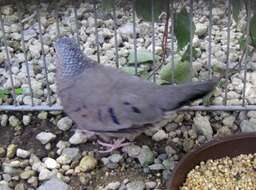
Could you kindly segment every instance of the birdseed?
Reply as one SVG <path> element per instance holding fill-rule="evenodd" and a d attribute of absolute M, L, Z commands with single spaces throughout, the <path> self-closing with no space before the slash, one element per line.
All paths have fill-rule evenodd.
<path fill-rule="evenodd" d="M 181 188 L 180 186 L 180 190 L 256 190 L 256 153 L 252 154 L 247 154 L 249 155 L 242 154 L 234 158 L 226 157 L 220 159 L 203 161 L 192 170 L 188 174 L 185 182 Z"/>

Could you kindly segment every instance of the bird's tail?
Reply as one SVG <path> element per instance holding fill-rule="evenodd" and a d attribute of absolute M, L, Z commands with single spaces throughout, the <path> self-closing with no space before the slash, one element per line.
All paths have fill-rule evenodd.
<path fill-rule="evenodd" d="M 199 99 L 210 93 L 214 89 L 217 84 L 219 80 L 218 78 L 213 78 L 215 79 L 208 80 L 206 81 L 189 83 L 175 86 L 165 86 L 162 92 L 164 93 L 163 100 L 162 97 L 160 103 L 162 103 L 162 107 L 167 110 L 166 111 L 175 109 L 183 106 L 187 104 L 192 101 Z"/>

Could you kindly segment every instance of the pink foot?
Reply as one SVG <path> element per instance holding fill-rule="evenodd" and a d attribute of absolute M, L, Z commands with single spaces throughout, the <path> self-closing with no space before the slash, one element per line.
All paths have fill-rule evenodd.
<path fill-rule="evenodd" d="M 99 140 L 97 140 L 97 143 L 104 147 L 108 148 L 107 149 L 103 151 L 98 151 L 101 153 L 109 153 L 119 148 L 126 146 L 130 144 L 129 142 L 127 143 L 122 143 L 126 140 L 124 138 L 120 139 L 114 140 L 114 143 L 112 144 L 103 142 Z"/>

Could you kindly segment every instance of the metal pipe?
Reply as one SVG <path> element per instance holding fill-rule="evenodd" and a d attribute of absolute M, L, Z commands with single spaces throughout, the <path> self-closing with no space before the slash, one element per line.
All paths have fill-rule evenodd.
<path fill-rule="evenodd" d="M 190 14 L 189 21 L 190 33 L 190 37 L 189 52 L 189 61 L 190 65 L 189 70 L 190 68 L 189 72 L 189 76 L 190 74 L 189 78 L 191 82 L 192 81 L 193 71 L 193 51 L 192 53 L 193 49 L 193 0 L 190 0 Z"/>
<path fill-rule="evenodd" d="M 114 34 L 115 50 L 115 63 L 117 68 L 119 68 L 119 61 L 118 50 L 118 46 L 117 31 L 117 24 L 116 9 L 116 1 L 114 0 L 113 7 L 113 13 L 114 29 Z"/>
<path fill-rule="evenodd" d="M 233 106 L 218 105 L 214 105 L 212 106 L 186 106 L 179 109 L 176 111 L 256 111 L 256 105 L 251 105 L 239 106 L 241 105 Z M 33 106 L 27 105 L 21 105 L 17 106 L 13 105 L 0 105 L 0 111 L 63 111 L 63 107 L 59 105 L 51 105 L 53 106 L 45 105 L 37 105 Z"/>
<path fill-rule="evenodd" d="M 250 38 L 250 28 L 251 12 L 251 0 L 246 1 L 248 2 L 247 11 L 248 11 L 247 13 L 247 17 L 246 22 L 247 20 L 246 27 L 246 34 L 245 51 L 244 68 L 243 86 L 243 92 L 242 105 L 245 106 L 246 100 L 245 94 L 246 94 L 247 75 L 247 71 L 248 59 L 247 60 L 248 56 L 248 45 Z"/>
<path fill-rule="evenodd" d="M 230 51 L 230 36 L 231 20 L 231 0 L 228 0 L 228 21 L 227 25 L 228 23 L 227 34 L 227 44 L 226 59 L 226 63 L 225 80 L 225 91 L 224 104 L 227 105 L 227 97 L 228 89 L 227 91 L 228 81 L 229 73 L 229 69 L 230 55 L 229 57 Z"/>
<path fill-rule="evenodd" d="M 51 105 L 51 99 L 49 83 L 48 76 L 48 70 L 46 62 L 46 57 L 44 49 L 44 44 L 42 30 L 40 15 L 40 7 L 39 9 L 40 4 L 39 2 L 39 5 L 37 7 L 37 18 L 39 30 L 39 35 L 41 46 L 41 50 L 43 58 L 43 61 L 44 73 L 46 81 L 47 95 L 48 104 Z"/>
<path fill-rule="evenodd" d="M 152 52 L 153 62 L 153 66 L 157 65 L 156 64 L 155 55 L 155 14 L 154 10 L 155 8 L 154 1 L 156 0 L 151 0 L 151 15 L 152 19 L 151 23 L 152 31 Z M 157 81 L 156 80 L 156 74 L 154 71 L 153 78 L 153 82 Z"/>
<path fill-rule="evenodd" d="M 132 16 L 133 22 L 133 32 L 134 46 L 134 50 L 135 66 L 135 75 L 138 75 L 137 68 L 138 68 L 138 64 L 137 51 L 137 40 L 136 25 L 136 17 L 135 8 L 136 0 L 133 0 Z"/>
<path fill-rule="evenodd" d="M 96 49 L 97 47 L 97 61 L 100 65 L 100 47 L 99 40 L 98 29 L 98 25 L 97 16 L 98 18 L 97 13 L 97 6 L 95 1 L 93 4 L 94 17 L 95 31 Z"/>
<path fill-rule="evenodd" d="M 21 5 L 23 4 L 19 3 L 18 6 L 18 15 L 20 24 L 21 36 L 21 42 L 24 55 L 25 61 L 26 71 L 27 77 L 30 93 L 31 101 L 31 105 L 34 106 L 33 91 L 32 87 L 31 78 L 29 67 L 27 52 L 27 49 L 25 44 L 24 35 L 24 23 L 22 21 L 22 15 L 21 11 L 22 9 Z"/>
<path fill-rule="evenodd" d="M 212 77 L 212 73 L 213 75 L 212 70 L 211 60 L 212 46 L 212 27 L 213 23 L 212 18 L 212 0 L 209 0 L 209 20 L 208 35 L 208 65 L 209 79 L 213 78 Z"/>

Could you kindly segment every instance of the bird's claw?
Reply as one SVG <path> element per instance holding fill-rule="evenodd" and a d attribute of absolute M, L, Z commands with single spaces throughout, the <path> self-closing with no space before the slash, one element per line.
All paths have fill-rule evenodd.
<path fill-rule="evenodd" d="M 97 140 L 97 143 L 104 147 L 108 147 L 107 148 L 106 150 L 98 151 L 101 153 L 109 153 L 119 148 L 130 145 L 130 142 L 124 143 L 122 143 L 126 140 L 123 138 L 121 139 L 114 140 L 114 143 L 112 144 L 103 142 L 99 140 Z"/>

